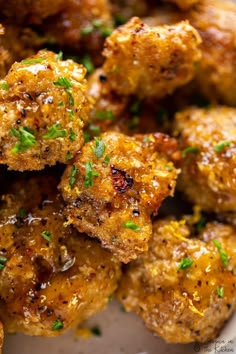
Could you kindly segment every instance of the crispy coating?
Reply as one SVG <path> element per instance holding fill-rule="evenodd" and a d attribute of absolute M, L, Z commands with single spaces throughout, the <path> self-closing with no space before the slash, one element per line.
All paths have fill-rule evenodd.
<path fill-rule="evenodd" d="M 57 60 L 56 54 L 48 51 L 40 51 L 37 55 L 19 63 L 15 63 L 4 80 L 0 81 L 0 163 L 8 165 L 10 169 L 19 170 L 41 170 L 47 165 L 54 165 L 57 161 L 65 163 L 68 157 L 72 157 L 79 149 L 83 143 L 82 129 L 88 117 L 90 106 L 85 94 L 86 88 L 86 82 L 84 78 L 86 71 L 82 66 L 70 60 L 65 61 Z"/>
<path fill-rule="evenodd" d="M 165 1 L 173 3 L 177 5 L 180 9 L 185 10 L 189 9 L 190 8 L 194 5 L 200 2 L 200 0 L 163 0 Z"/>
<path fill-rule="evenodd" d="M 60 188 L 67 205 L 67 213 L 69 222 L 82 231 L 92 237 L 97 237 L 105 248 L 109 249 L 118 259 L 126 263 L 135 258 L 141 253 L 147 250 L 148 241 L 152 234 L 151 214 L 156 213 L 162 202 L 166 197 L 173 194 L 176 179 L 178 172 L 166 156 L 173 156 L 176 149 L 176 141 L 166 135 L 159 133 L 147 136 L 129 137 L 119 133 L 108 132 L 101 135 L 100 143 L 104 144 L 106 150 L 97 159 L 95 150 L 96 144 L 95 140 L 86 144 L 79 155 L 75 158 L 74 164 L 67 167 L 61 181 Z M 109 160 L 106 163 L 106 155 Z"/>
<path fill-rule="evenodd" d="M 175 129 L 175 133 L 179 135 L 180 148 L 183 152 L 183 157 L 181 165 L 182 172 L 179 179 L 179 188 L 186 194 L 190 201 L 201 206 L 203 210 L 219 212 L 236 211 L 236 113 L 236 109 L 223 106 L 218 106 L 210 109 L 190 108 L 182 112 L 176 114 Z"/>
<path fill-rule="evenodd" d="M 2 78 L 6 75 L 12 64 L 16 61 L 22 60 L 29 56 L 33 55 L 40 47 L 43 43 L 43 41 L 32 29 L 9 24 L 10 23 L 5 23 L 2 25 L 0 25 L 0 78 Z"/>
<path fill-rule="evenodd" d="M 188 11 L 182 13 L 171 7 L 161 8 L 156 12 L 155 16 L 145 19 L 144 22 L 155 26 L 163 24 L 172 24 L 182 20 L 188 20 L 193 27 L 198 31 L 202 39 L 201 49 L 202 51 L 202 59 L 199 63 L 195 81 L 195 92 L 204 94 L 209 99 L 214 102 L 217 101 L 232 106 L 236 106 L 236 74 L 235 70 L 236 54 L 236 3 L 232 1 L 212 0 L 201 1 Z"/>
<path fill-rule="evenodd" d="M 199 36 L 195 29 L 186 22 L 182 22 L 172 26 L 163 26 L 151 28 L 143 23 L 139 18 L 135 17 L 130 20 L 127 24 L 118 28 L 106 39 L 104 52 L 103 53 L 106 59 L 103 68 L 107 76 L 110 88 L 119 94 L 128 95 L 134 94 L 141 98 L 149 97 L 161 98 L 171 93 L 178 87 L 183 85 L 192 79 L 196 70 L 194 63 L 201 59 L 201 53 L 198 47 L 201 41 Z"/>
<path fill-rule="evenodd" d="M 1 256 L 6 258 L 5 267 L 1 270 L 0 285 L 0 317 L 7 332 L 21 332 L 31 335 L 56 336 L 89 317 L 106 306 L 110 296 L 116 288 L 120 272 L 119 263 L 113 259 L 110 253 L 102 249 L 98 242 L 80 234 L 70 226 L 64 227 L 63 204 L 56 191 L 57 181 L 50 176 L 45 175 L 38 177 L 33 177 L 21 180 L 14 185 L 10 193 L 3 195 L 2 200 L 0 230 Z M 46 231 L 49 233 L 49 242 L 41 233 Z"/>
<path fill-rule="evenodd" d="M 58 14 L 45 20 L 43 26 L 46 36 L 50 37 L 50 41 L 53 43 L 73 51 L 74 53 L 83 52 L 81 53 L 89 52 L 92 56 L 96 64 L 101 65 L 102 61 L 101 53 L 105 37 L 111 33 L 112 25 L 110 7 L 108 0 L 68 0 L 66 8 Z"/>
<path fill-rule="evenodd" d="M 147 327 L 168 342 L 177 343 L 206 342 L 215 338 L 225 322 L 236 308 L 236 290 L 235 286 L 236 278 L 236 228 L 215 222 L 208 223 L 199 238 L 191 237 L 189 228 L 185 224 L 183 220 L 179 222 L 167 219 L 154 223 L 153 236 L 149 243 L 149 251 L 128 265 L 118 291 L 118 297 L 127 311 L 134 311 L 142 317 Z M 211 240 L 218 240 L 223 251 L 227 253 L 228 265 L 224 266 L 216 246 Z M 183 269 L 178 269 L 182 260 L 187 258 L 194 262 L 190 267 Z"/>
<path fill-rule="evenodd" d="M 10 1 L 0 0 L 1 13 L 13 20 L 21 23 L 25 23 L 35 24 L 40 23 L 42 19 L 48 16 L 55 14 L 61 10 L 66 5 L 67 1 L 65 0 L 50 1 L 46 0 L 12 0 Z"/>

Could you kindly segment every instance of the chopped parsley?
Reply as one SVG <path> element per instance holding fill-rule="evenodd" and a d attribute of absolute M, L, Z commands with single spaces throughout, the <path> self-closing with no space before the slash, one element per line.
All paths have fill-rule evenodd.
<path fill-rule="evenodd" d="M 221 245 L 219 241 L 217 240 L 212 240 L 212 241 L 216 247 L 218 251 L 222 262 L 225 268 L 228 264 L 229 258 L 226 252 L 223 250 Z"/>
<path fill-rule="evenodd" d="M 166 164 L 165 167 L 169 173 L 170 172 L 173 171 L 173 167 L 168 164 Z"/>
<path fill-rule="evenodd" d="M 217 286 L 216 291 L 217 294 L 219 298 L 222 298 L 224 295 L 224 287 L 223 286 L 221 287 Z"/>
<path fill-rule="evenodd" d="M 136 115 L 140 114 L 141 108 L 141 104 L 143 103 L 139 100 L 136 100 L 130 107 L 130 113 L 134 115 Z"/>
<path fill-rule="evenodd" d="M 68 151 L 66 155 L 66 161 L 67 161 L 72 158 L 72 156 L 71 152 Z"/>
<path fill-rule="evenodd" d="M 89 125 L 89 130 L 90 130 L 92 134 L 96 135 L 100 135 L 101 134 L 101 130 L 100 127 L 92 124 Z"/>
<path fill-rule="evenodd" d="M 43 58 L 32 58 L 34 59 L 30 59 L 22 60 L 21 63 L 24 64 L 35 64 L 43 62 L 45 59 Z"/>
<path fill-rule="evenodd" d="M 137 225 L 131 221 L 130 222 L 129 220 L 125 222 L 122 226 L 123 228 L 127 228 L 132 230 L 134 231 L 138 231 L 142 229 Z"/>
<path fill-rule="evenodd" d="M 86 69 L 88 74 L 91 74 L 94 70 L 94 68 L 95 70 L 94 65 L 91 58 L 88 54 L 85 54 L 81 59 L 80 61 L 84 66 Z"/>
<path fill-rule="evenodd" d="M 20 208 L 19 208 L 18 212 L 17 217 L 22 218 L 28 217 L 27 216 L 28 214 L 26 210 L 22 207 Z"/>
<path fill-rule="evenodd" d="M 73 142 L 76 140 L 77 135 L 71 128 L 70 131 L 69 139 Z"/>
<path fill-rule="evenodd" d="M 43 134 L 43 139 L 55 139 L 60 137 L 64 137 L 67 136 L 67 131 L 65 129 L 61 129 L 61 125 L 59 124 L 55 124 L 49 128 L 48 129 L 48 133 L 44 135 Z"/>
<path fill-rule="evenodd" d="M 95 138 L 97 137 L 94 138 L 95 142 L 95 146 L 93 150 L 94 154 L 96 158 L 101 158 L 103 155 L 106 149 L 106 146 L 102 139 L 103 138 Z"/>
<path fill-rule="evenodd" d="M 188 268 L 192 266 L 193 262 L 194 261 L 188 258 L 183 258 L 180 262 L 179 266 L 178 266 L 177 270 L 183 270 Z"/>
<path fill-rule="evenodd" d="M 74 110 L 70 110 L 69 115 L 70 119 L 72 119 L 72 121 L 75 117 L 75 115 Z"/>
<path fill-rule="evenodd" d="M 46 241 L 51 242 L 51 233 L 48 231 L 42 231 L 41 234 L 45 240 L 48 240 Z"/>
<path fill-rule="evenodd" d="M 95 326 L 91 328 L 91 333 L 95 336 L 101 336 L 102 333 L 101 332 L 100 328 L 97 326 Z"/>
<path fill-rule="evenodd" d="M 222 151 L 227 147 L 230 147 L 231 146 L 231 142 L 227 141 L 222 141 L 220 142 L 216 145 L 214 149 L 216 153 L 220 153 Z"/>
<path fill-rule="evenodd" d="M 86 36 L 90 34 L 94 31 L 94 27 L 91 25 L 88 26 L 83 28 L 82 28 L 80 32 L 81 35 Z"/>
<path fill-rule="evenodd" d="M 78 167 L 77 169 L 76 166 L 73 165 L 71 171 L 70 179 L 69 180 L 69 184 L 72 189 L 76 181 L 76 175 L 78 171 Z"/>
<path fill-rule="evenodd" d="M 58 104 L 59 108 L 60 107 L 64 106 L 64 102 L 62 101 L 61 100 Z"/>
<path fill-rule="evenodd" d="M 200 234 L 206 225 L 207 221 L 207 217 L 206 216 L 202 214 L 198 222 L 194 225 L 196 228 L 198 234 Z"/>
<path fill-rule="evenodd" d="M 74 98 L 72 94 L 72 85 L 70 80 L 65 77 L 59 77 L 57 81 L 56 81 L 52 83 L 56 86 L 60 86 L 64 88 L 67 93 L 69 97 L 69 104 L 70 106 L 74 106 Z"/>
<path fill-rule="evenodd" d="M 36 144 L 36 140 L 32 130 L 26 127 L 20 127 L 18 132 L 17 130 L 13 128 L 10 130 L 12 135 L 18 138 L 19 138 L 20 141 L 11 149 L 12 153 L 17 153 L 25 151 Z"/>
<path fill-rule="evenodd" d="M 129 123 L 128 122 L 128 126 L 129 130 L 133 130 L 134 129 L 139 125 L 140 121 L 140 117 L 138 116 L 133 116 Z"/>
<path fill-rule="evenodd" d="M 123 14 L 116 14 L 115 19 L 114 17 L 115 26 L 117 27 L 125 23 L 127 20 L 124 16 Z"/>
<path fill-rule="evenodd" d="M 85 188 L 90 188 L 88 187 L 93 186 L 93 177 L 98 177 L 99 175 L 99 173 L 98 172 L 93 170 L 93 163 L 91 162 L 86 162 L 85 167 L 85 179 L 84 184 Z"/>
<path fill-rule="evenodd" d="M 95 114 L 95 117 L 100 120 L 114 120 L 114 118 L 115 118 L 112 110 L 99 110 L 101 111 L 97 111 Z"/>
<path fill-rule="evenodd" d="M 59 52 L 56 56 L 56 58 L 57 62 L 58 60 L 62 60 L 63 58 L 63 53 L 64 52 L 60 51 Z"/>
<path fill-rule="evenodd" d="M 63 323 L 60 319 L 57 319 L 53 324 L 52 329 L 51 327 L 52 331 L 55 331 L 63 329 L 64 326 Z"/>
<path fill-rule="evenodd" d="M 107 164 L 110 162 L 110 158 L 107 154 L 104 158 L 104 163 Z"/>
<path fill-rule="evenodd" d="M 106 38 L 108 36 L 112 33 L 112 29 L 103 25 L 103 21 L 99 19 L 97 19 L 93 21 L 91 25 L 89 25 L 86 27 L 82 28 L 80 32 L 82 36 L 86 36 L 89 35 L 95 31 L 95 30 L 99 30 L 100 31 L 102 36 Z"/>
<path fill-rule="evenodd" d="M 6 261 L 7 263 L 7 258 L 3 256 L 0 256 L 0 270 L 2 270 L 5 266 Z"/>
<path fill-rule="evenodd" d="M 10 86 L 7 82 L 5 82 L 1 84 L 1 88 L 4 90 L 8 90 Z"/>
<path fill-rule="evenodd" d="M 109 36 L 110 36 L 113 31 L 111 28 L 103 26 L 102 28 L 101 26 L 101 30 L 100 28 L 102 36 L 105 38 Z"/>
<path fill-rule="evenodd" d="M 83 134 L 84 138 L 84 143 L 86 143 L 90 141 L 90 134 L 88 132 L 84 132 Z"/>
<path fill-rule="evenodd" d="M 191 146 L 193 147 L 189 147 L 183 150 L 182 152 L 182 156 L 185 157 L 188 155 L 186 154 L 192 153 L 196 154 L 199 153 L 199 149 L 197 147 Z"/>
<path fill-rule="evenodd" d="M 149 141 L 149 136 L 144 136 L 143 141 L 143 143 L 148 143 Z"/>

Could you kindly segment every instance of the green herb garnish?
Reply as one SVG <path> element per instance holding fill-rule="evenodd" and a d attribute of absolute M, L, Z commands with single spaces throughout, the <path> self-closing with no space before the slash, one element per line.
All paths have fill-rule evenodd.
<path fill-rule="evenodd" d="M 35 59 L 30 59 L 22 60 L 21 63 L 24 64 L 34 64 L 43 62 L 45 59 L 43 58 L 33 58 Z"/>
<path fill-rule="evenodd" d="M 94 138 L 95 142 L 95 146 L 93 150 L 94 154 L 96 158 L 101 158 L 103 155 L 106 149 L 106 146 L 102 139 L 103 138 L 95 138 L 97 137 Z"/>
<path fill-rule="evenodd" d="M 69 97 L 69 104 L 70 106 L 74 106 L 74 98 L 72 94 L 71 87 L 72 89 L 72 85 L 70 81 L 70 80 L 65 77 L 59 77 L 57 81 L 56 81 L 52 83 L 56 86 L 60 86 L 64 88 L 65 88 L 66 91 Z"/>
<path fill-rule="evenodd" d="M 72 158 L 72 156 L 71 152 L 68 151 L 66 155 L 66 161 L 67 161 Z"/>
<path fill-rule="evenodd" d="M 80 61 L 84 66 L 86 69 L 88 74 L 91 74 L 94 70 L 95 68 L 91 58 L 88 54 L 87 54 L 83 56 Z"/>
<path fill-rule="evenodd" d="M 101 332 L 100 328 L 97 326 L 95 326 L 91 328 L 91 333 L 95 336 L 101 336 L 102 333 Z"/>
<path fill-rule="evenodd" d="M 231 146 L 231 142 L 227 141 L 222 141 L 220 142 L 216 145 L 214 149 L 216 153 L 220 153 L 222 151 L 227 147 L 230 147 Z"/>
<path fill-rule="evenodd" d="M 128 124 L 128 128 L 131 130 L 135 129 L 139 124 L 140 123 L 140 119 L 139 116 L 133 116 L 129 123 Z"/>
<path fill-rule="evenodd" d="M 63 58 L 63 53 L 64 52 L 60 51 L 59 52 L 56 56 L 56 58 L 57 62 L 58 60 L 62 60 Z"/>
<path fill-rule="evenodd" d="M 59 124 L 55 124 L 49 128 L 48 129 L 48 133 L 44 135 L 43 134 L 43 139 L 55 139 L 60 137 L 64 137 L 67 136 L 67 131 L 65 129 L 61 129 L 61 125 Z"/>
<path fill-rule="evenodd" d="M 127 228 L 132 230 L 134 231 L 138 231 L 142 229 L 137 225 L 131 221 L 130 222 L 129 220 L 125 222 L 122 226 L 123 228 Z"/>
<path fill-rule="evenodd" d="M 219 241 L 217 240 L 212 240 L 212 241 L 216 247 L 218 251 L 222 262 L 225 268 L 228 264 L 229 258 L 226 252 L 223 250 L 221 245 Z"/>
<path fill-rule="evenodd" d="M 90 34 L 94 31 L 94 27 L 90 25 L 90 26 L 85 27 L 81 29 L 80 34 L 84 36 L 86 36 Z"/>
<path fill-rule="evenodd" d="M 112 110 L 100 110 L 102 111 L 98 111 L 95 113 L 95 117 L 100 120 L 114 120 L 114 118 L 115 118 Z"/>
<path fill-rule="evenodd" d="M 10 86 L 9 84 L 5 82 L 6 83 L 2 83 L 1 86 L 1 88 L 4 90 L 8 90 Z"/>
<path fill-rule="evenodd" d="M 71 128 L 70 131 L 69 139 L 73 142 L 76 140 L 77 135 Z"/>
<path fill-rule="evenodd" d="M 104 158 L 104 163 L 107 164 L 110 162 L 110 158 L 107 154 Z"/>
<path fill-rule="evenodd" d="M 45 240 L 48 240 L 46 241 L 51 242 L 51 233 L 47 231 L 42 231 L 41 234 Z"/>
<path fill-rule="evenodd" d="M 89 130 L 90 130 L 92 134 L 96 135 L 100 135 L 101 134 L 101 130 L 100 127 L 92 124 L 89 125 Z"/>
<path fill-rule="evenodd" d="M 2 270 L 5 266 L 6 261 L 7 263 L 7 258 L 3 256 L 0 256 L 0 270 Z"/>
<path fill-rule="evenodd" d="M 90 141 L 91 140 L 90 135 L 88 132 L 84 132 L 83 134 L 84 138 L 84 143 L 86 143 Z"/>
<path fill-rule="evenodd" d="M 140 100 L 136 100 L 135 103 L 134 101 L 130 107 L 130 113 L 134 115 L 139 115 L 141 110 L 141 106 L 142 102 Z"/>
<path fill-rule="evenodd" d="M 88 187 L 93 186 L 93 177 L 98 177 L 99 175 L 99 173 L 98 172 L 93 170 L 93 163 L 91 162 L 86 162 L 85 167 L 85 180 L 84 184 L 85 188 L 90 188 Z"/>
<path fill-rule="evenodd" d="M 199 153 L 199 149 L 193 146 L 191 147 L 189 147 L 183 150 L 182 152 L 182 156 L 185 157 L 188 155 L 186 154 L 192 153 L 196 154 Z"/>
<path fill-rule="evenodd" d="M 199 220 L 195 225 L 195 226 L 197 230 L 198 234 L 202 232 L 202 231 L 206 225 L 207 221 L 207 219 L 205 215 L 201 215 L 200 219 Z"/>
<path fill-rule="evenodd" d="M 167 170 L 168 171 L 170 172 L 173 171 L 173 167 L 168 164 L 166 164 L 165 167 Z"/>
<path fill-rule="evenodd" d="M 11 152 L 13 153 L 17 153 L 25 151 L 36 144 L 36 139 L 34 135 L 32 130 L 26 127 L 20 127 L 18 132 L 17 130 L 13 128 L 10 130 L 12 135 L 18 138 L 19 138 L 20 142 L 15 145 L 12 149 Z"/>
<path fill-rule="evenodd" d="M 17 216 L 20 218 L 24 218 L 27 217 L 28 214 L 26 210 L 22 207 L 20 208 L 19 208 Z"/>
<path fill-rule="evenodd" d="M 70 179 L 69 180 L 69 184 L 72 189 L 76 181 L 76 178 L 75 177 L 78 171 L 78 167 L 77 169 L 76 166 L 73 165 L 71 171 Z"/>
<path fill-rule="evenodd" d="M 188 268 L 192 266 L 193 262 L 194 261 L 188 258 L 183 258 L 180 263 L 177 269 L 178 270 L 183 270 Z"/>
<path fill-rule="evenodd" d="M 221 287 L 217 286 L 216 291 L 217 294 L 219 298 L 222 298 L 224 295 L 224 287 L 223 286 Z"/>
<path fill-rule="evenodd" d="M 62 321 L 58 319 L 53 323 L 52 329 L 51 327 L 52 331 L 55 331 L 63 329 L 64 326 Z"/>

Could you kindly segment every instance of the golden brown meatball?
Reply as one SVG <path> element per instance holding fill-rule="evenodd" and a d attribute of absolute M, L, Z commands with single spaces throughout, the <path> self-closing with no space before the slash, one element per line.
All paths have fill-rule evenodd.
<path fill-rule="evenodd" d="M 194 5 L 200 2 L 200 0 L 164 0 L 164 1 L 173 3 L 177 5 L 180 9 L 185 10 L 189 9 L 190 8 Z"/>
<path fill-rule="evenodd" d="M 179 187 L 193 203 L 200 205 L 202 209 L 217 212 L 236 211 L 236 137 L 235 133 L 236 129 L 236 109 L 222 106 L 218 106 L 210 109 L 190 108 L 182 112 L 176 114 L 175 130 L 175 134 L 179 134 L 180 147 L 182 151 L 182 160 L 181 167 L 182 171 L 179 181 Z"/>
<path fill-rule="evenodd" d="M 182 13 L 170 7 L 160 9 L 154 16 L 144 20 L 144 22 L 154 26 L 165 24 L 172 24 L 182 20 L 188 20 L 193 27 L 198 31 L 202 39 L 201 49 L 202 51 L 202 59 L 198 64 L 196 61 L 197 73 L 195 83 L 196 87 L 195 92 L 204 94 L 209 99 L 215 102 L 217 100 L 221 103 L 236 106 L 236 74 L 235 70 L 236 54 L 236 3 L 228 0 L 209 0 L 207 1 L 201 1 L 188 11 Z"/>
<path fill-rule="evenodd" d="M 235 285 L 236 279 L 236 228 L 215 222 L 208 223 L 199 238 L 190 238 L 190 231 L 184 220 L 178 222 L 167 219 L 154 223 L 153 237 L 149 243 L 149 251 L 128 265 L 118 291 L 118 297 L 127 311 L 134 311 L 142 317 L 147 327 L 168 342 L 178 343 L 201 342 L 206 342 L 215 338 L 226 321 L 236 308 L 236 289 Z"/>
<path fill-rule="evenodd" d="M 161 133 L 145 136 L 129 137 L 119 133 L 106 132 L 94 141 L 86 144 L 76 158 L 73 165 L 67 167 L 61 181 L 60 188 L 67 205 L 68 222 L 73 224 L 79 230 L 84 232 L 92 237 L 97 237 L 105 248 L 109 249 L 118 259 L 126 263 L 135 258 L 141 253 L 147 250 L 147 243 L 152 234 L 151 214 L 156 213 L 162 202 L 166 197 L 173 194 L 176 178 L 178 173 L 171 162 L 165 157 L 169 154 L 173 156 L 176 149 L 176 144 L 175 140 Z"/>
<path fill-rule="evenodd" d="M 2 78 L 6 75 L 12 64 L 16 61 L 24 59 L 29 56 L 33 55 L 43 44 L 44 40 L 38 36 L 37 36 L 35 32 L 29 28 L 25 28 L 18 26 L 5 23 L 0 27 L 0 78 Z"/>
<path fill-rule="evenodd" d="M 70 226 L 64 227 L 63 204 L 56 192 L 57 181 L 50 177 L 45 176 L 26 178 L 16 183 L 9 194 L 3 196 L 2 201 L 0 223 L 0 242 L 1 246 L 0 253 L 1 274 L 0 281 L 0 317 L 7 332 L 21 332 L 31 335 L 55 336 L 84 320 L 105 307 L 109 300 L 110 296 L 116 288 L 118 279 L 120 274 L 119 263 L 113 259 L 110 253 L 102 249 L 97 241 L 89 239 L 84 235 L 80 234 Z"/>
<path fill-rule="evenodd" d="M 55 14 L 61 10 L 62 8 L 66 6 L 67 1 L 65 0 L 50 1 L 46 0 L 13 0 L 9 1 L 1 0 L 0 1 L 1 12 L 8 17 L 18 22 L 25 23 L 23 22 L 34 24 L 40 23 L 42 19 L 48 16 Z"/>
<path fill-rule="evenodd" d="M 108 0 L 68 0 L 66 8 L 58 14 L 45 20 L 43 26 L 46 35 L 50 37 L 50 41 L 73 51 L 72 53 L 83 52 L 89 52 L 92 56 L 96 64 L 101 65 L 102 61 L 101 53 L 105 37 L 111 33 L 112 29 L 112 25 L 110 7 Z"/>
<path fill-rule="evenodd" d="M 53 165 L 58 161 L 64 163 L 76 153 L 83 143 L 82 129 L 87 119 L 90 105 L 85 95 L 86 87 L 86 82 L 84 78 L 86 71 L 82 66 L 75 63 L 71 60 L 63 61 L 57 59 L 57 54 L 47 51 L 41 51 L 35 56 L 14 64 L 5 79 L 0 81 L 0 163 L 8 165 L 10 169 L 19 170 L 41 170 L 47 165 Z"/>
<path fill-rule="evenodd" d="M 150 28 L 146 25 L 138 18 L 132 18 L 128 23 L 120 27 L 113 32 L 111 36 L 106 39 L 105 46 L 104 55 L 106 59 L 103 68 L 107 76 L 109 88 L 119 94 L 126 95 L 134 94 L 140 98 L 150 97 L 161 98 L 171 93 L 179 86 L 183 85 L 192 79 L 196 70 L 194 63 L 200 60 L 201 54 L 198 48 L 201 41 L 199 36 L 195 29 L 186 22 L 182 22 L 172 26 L 165 26 Z"/>

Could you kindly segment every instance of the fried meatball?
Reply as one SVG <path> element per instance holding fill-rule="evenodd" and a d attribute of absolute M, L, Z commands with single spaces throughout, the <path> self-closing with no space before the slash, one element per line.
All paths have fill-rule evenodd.
<path fill-rule="evenodd" d="M 236 106 L 236 74 L 235 70 L 236 54 L 236 3 L 228 0 L 210 0 L 206 1 L 201 1 L 188 11 L 180 12 L 170 7 L 157 9 L 156 15 L 144 20 L 145 23 L 155 26 L 163 24 L 172 24 L 182 20 L 188 20 L 193 27 L 196 28 L 202 39 L 202 43 L 200 47 L 202 51 L 202 61 L 196 62 L 197 72 L 195 81 L 195 92 L 204 94 L 209 99 L 214 102 L 217 101 L 224 104 Z"/>
<path fill-rule="evenodd" d="M 47 0 L 12 0 L 10 1 L 0 0 L 1 13 L 17 22 L 24 23 L 36 24 L 41 22 L 43 18 L 55 14 L 61 10 L 62 8 L 66 6 L 67 2 L 66 0 L 49 1 Z"/>
<path fill-rule="evenodd" d="M 176 114 L 175 129 L 174 133 L 179 135 L 180 147 L 182 151 L 182 160 L 181 167 L 182 171 L 179 181 L 179 188 L 186 194 L 190 201 L 201 206 L 203 210 L 219 212 L 236 211 L 236 137 L 235 133 L 236 129 L 236 109 L 222 106 L 218 106 L 210 109 L 189 108 L 182 112 Z"/>
<path fill-rule="evenodd" d="M 166 219 L 154 223 L 153 236 L 149 243 L 149 251 L 127 266 L 118 291 L 118 297 L 127 311 L 134 311 L 142 317 L 146 326 L 166 341 L 174 343 L 206 342 L 215 338 L 226 321 L 236 308 L 236 267 L 236 228 L 215 222 L 208 223 L 199 238 L 190 236 L 190 231 L 184 220 L 179 222 Z"/>
<path fill-rule="evenodd" d="M 186 22 L 182 22 L 172 26 L 163 26 L 151 28 L 143 23 L 139 18 L 135 17 L 130 20 L 127 24 L 118 28 L 106 39 L 104 52 L 105 60 L 103 67 L 108 79 L 108 84 L 112 90 L 119 94 L 126 95 L 130 95 L 134 94 L 140 98 L 161 98 L 171 93 L 178 87 L 185 84 L 193 78 L 196 70 L 194 63 L 200 60 L 202 54 L 198 48 L 201 41 L 199 36 L 195 29 Z"/>
<path fill-rule="evenodd" d="M 109 249 L 118 259 L 126 263 L 135 258 L 141 253 L 147 250 L 148 241 L 152 234 L 152 226 L 150 215 L 156 213 L 162 202 L 166 197 L 173 194 L 176 179 L 178 172 L 166 156 L 175 155 L 176 141 L 168 136 L 160 133 L 146 136 L 129 137 L 119 133 L 106 132 L 94 141 L 86 144 L 76 158 L 73 165 L 67 167 L 61 181 L 60 189 L 67 204 L 66 213 L 68 217 L 68 222 L 73 224 L 80 232 L 84 232 L 92 237 L 97 237 L 105 248 Z"/>
<path fill-rule="evenodd" d="M 200 2 L 200 0 L 164 0 L 164 1 L 173 3 L 177 5 L 180 9 L 185 10 L 189 9 L 190 8 L 194 5 Z"/>
<path fill-rule="evenodd" d="M 89 317 L 106 306 L 110 296 L 116 288 L 120 272 L 120 266 L 110 253 L 102 249 L 97 241 L 89 239 L 84 235 L 80 234 L 70 226 L 64 227 L 65 219 L 63 215 L 63 204 L 56 191 L 57 180 L 49 176 L 44 176 L 28 178 L 18 181 L 7 195 L 3 195 L 0 211 L 0 242 L 1 246 L 0 253 L 2 266 L 0 281 L 0 318 L 7 332 L 21 332 L 31 335 L 56 336 Z"/>
<path fill-rule="evenodd" d="M 32 29 L 9 24 L 4 22 L 0 27 L 0 78 L 3 78 L 7 73 L 13 63 L 20 60 L 32 55 L 43 45 L 44 39 L 40 38 Z"/>
<path fill-rule="evenodd" d="M 84 78 L 86 71 L 84 67 L 70 60 L 65 61 L 57 60 L 57 54 L 46 51 L 41 51 L 36 55 L 26 60 L 14 64 L 4 80 L 0 80 L 0 163 L 8 165 L 10 169 L 19 170 L 41 170 L 47 165 L 53 165 L 58 161 L 64 163 L 71 157 L 77 152 L 83 143 L 82 129 L 88 117 L 90 105 L 86 97 L 86 82 Z"/>
<path fill-rule="evenodd" d="M 93 59 L 97 65 L 102 64 L 102 56 L 100 55 L 102 50 L 105 37 L 110 34 L 113 28 L 111 18 L 110 6 L 108 0 L 69 0 L 65 9 L 58 14 L 45 20 L 43 26 L 46 36 L 48 36 L 53 43 L 70 50 L 74 53 L 88 52 L 92 55 Z"/>

